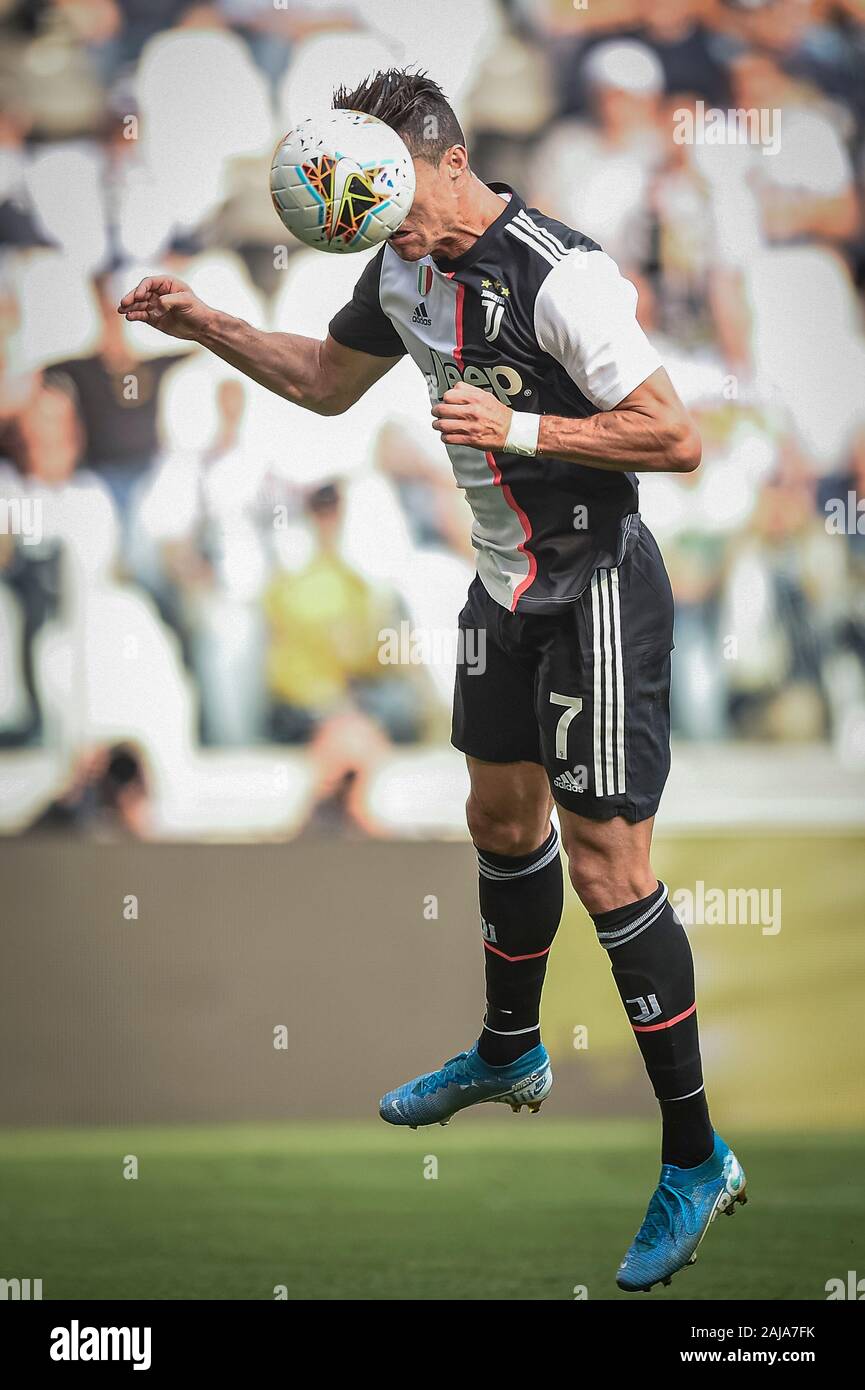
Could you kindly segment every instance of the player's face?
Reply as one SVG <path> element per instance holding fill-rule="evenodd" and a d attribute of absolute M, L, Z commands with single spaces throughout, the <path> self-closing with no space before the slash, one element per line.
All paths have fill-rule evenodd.
<path fill-rule="evenodd" d="M 422 158 L 414 158 L 416 191 L 409 213 L 400 228 L 389 239 L 390 244 L 405 261 L 417 261 L 430 254 L 434 254 L 452 232 L 456 219 L 457 181 L 454 177 L 452 157 L 459 146 L 446 153 L 438 165 Z"/>

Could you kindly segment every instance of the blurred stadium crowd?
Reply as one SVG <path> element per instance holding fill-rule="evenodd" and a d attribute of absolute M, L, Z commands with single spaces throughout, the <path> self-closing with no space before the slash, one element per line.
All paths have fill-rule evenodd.
<path fill-rule="evenodd" d="M 346 416 L 323 421 L 275 398 L 197 348 L 119 319 L 115 302 L 144 275 L 170 270 L 208 300 L 261 326 L 321 335 L 361 270 L 364 257 L 326 257 L 288 245 L 266 195 L 270 153 L 294 119 L 329 106 L 332 87 L 380 66 L 418 64 L 443 84 L 465 126 L 478 175 L 512 183 L 532 202 L 596 238 L 639 286 L 641 319 L 703 429 L 704 465 L 696 474 L 643 478 L 641 510 L 661 543 L 677 598 L 674 732 L 687 739 L 831 740 L 846 755 L 863 757 L 865 737 L 865 483 L 865 251 L 860 190 L 865 150 L 865 9 L 857 0 L 521 0 L 221 0 L 0 0 L 0 748 L 62 747 L 73 755 L 46 820 L 65 824 L 110 812 L 137 833 L 150 762 L 168 766 L 180 747 L 244 748 L 277 743 L 305 749 L 319 771 L 316 796 L 325 803 L 395 747 L 446 743 L 454 654 L 448 642 L 473 569 L 469 515 L 430 423 L 425 382 L 404 362 Z M 382 632 L 399 634 L 400 661 L 382 661 Z"/>

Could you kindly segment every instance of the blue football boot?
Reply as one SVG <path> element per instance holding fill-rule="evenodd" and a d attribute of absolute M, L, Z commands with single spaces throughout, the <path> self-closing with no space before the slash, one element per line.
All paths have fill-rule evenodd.
<path fill-rule="evenodd" d="M 506 1102 L 516 1113 L 524 1104 L 535 1113 L 551 1090 L 553 1080 L 549 1057 L 544 1046 L 540 1044 L 508 1066 L 491 1067 L 478 1055 L 477 1045 L 447 1061 L 440 1069 L 417 1077 L 383 1096 L 379 1108 L 380 1116 L 390 1124 L 415 1127 L 437 1123 L 444 1125 L 460 1110 L 484 1102 Z"/>
<path fill-rule="evenodd" d="M 669 1284 L 673 1274 L 696 1260 L 696 1252 L 711 1223 L 719 1212 L 733 1215 L 736 1203 L 746 1204 L 745 1173 L 729 1146 L 716 1133 L 713 1153 L 703 1164 L 687 1169 L 668 1164 L 663 1165 L 658 1185 L 649 1203 L 644 1221 L 619 1268 L 616 1282 L 622 1290 L 648 1292 L 655 1283 Z"/>

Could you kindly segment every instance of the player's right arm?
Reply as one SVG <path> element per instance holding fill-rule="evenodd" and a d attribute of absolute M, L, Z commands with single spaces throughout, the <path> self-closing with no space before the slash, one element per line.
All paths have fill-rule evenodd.
<path fill-rule="evenodd" d="M 385 356 L 381 349 L 370 353 L 340 343 L 330 334 L 322 340 L 289 333 L 261 331 L 240 319 L 207 306 L 183 281 L 169 276 L 145 278 L 119 302 L 118 311 L 130 321 L 141 321 L 173 337 L 199 343 L 267 389 L 292 402 L 325 416 L 343 413 L 400 359 L 401 350 Z"/>

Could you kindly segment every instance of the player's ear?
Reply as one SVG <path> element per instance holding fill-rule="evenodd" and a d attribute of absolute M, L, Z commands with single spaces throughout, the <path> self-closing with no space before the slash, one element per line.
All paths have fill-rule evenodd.
<path fill-rule="evenodd" d="M 468 156 L 466 148 L 461 145 L 453 145 L 446 152 L 443 158 L 443 162 L 448 176 L 453 180 L 465 173 L 468 168 Z"/>

